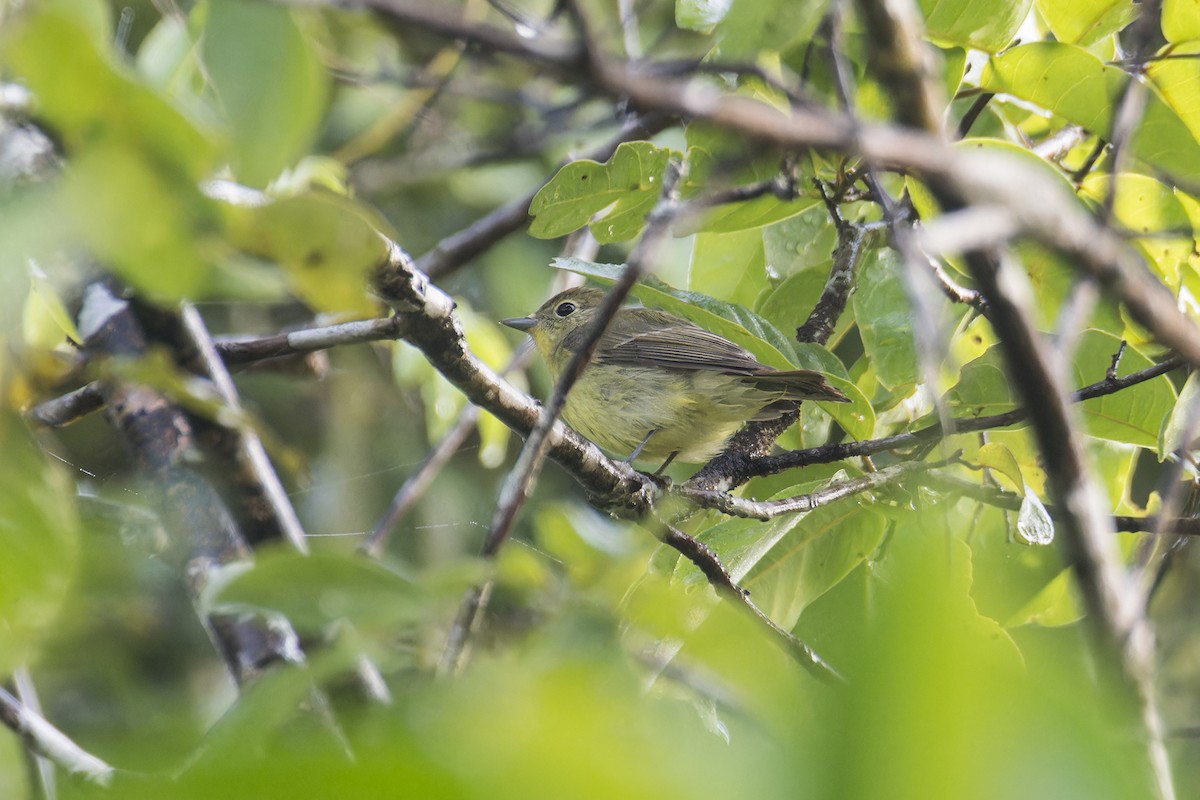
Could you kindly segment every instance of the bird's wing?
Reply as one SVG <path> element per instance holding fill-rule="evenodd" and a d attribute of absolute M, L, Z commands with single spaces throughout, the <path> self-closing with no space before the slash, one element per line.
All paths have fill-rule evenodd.
<path fill-rule="evenodd" d="M 602 336 L 597 349 L 597 362 L 631 366 L 644 366 L 694 370 L 710 370 L 742 374 L 750 374 L 765 367 L 750 352 L 720 336 L 683 320 L 664 314 L 662 320 L 652 320 L 643 329 L 618 333 L 609 331 Z"/>

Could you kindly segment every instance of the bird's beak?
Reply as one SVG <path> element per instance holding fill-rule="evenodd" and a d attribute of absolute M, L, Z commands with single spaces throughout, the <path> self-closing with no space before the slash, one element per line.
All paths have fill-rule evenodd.
<path fill-rule="evenodd" d="M 501 324 L 519 330 L 526 331 L 534 327 L 537 323 L 536 319 L 529 317 L 523 317 L 519 318 L 512 318 L 501 320 Z"/>

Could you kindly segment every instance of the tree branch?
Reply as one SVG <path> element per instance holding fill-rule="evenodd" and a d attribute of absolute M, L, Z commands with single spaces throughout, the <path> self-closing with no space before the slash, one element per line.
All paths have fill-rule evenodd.
<path fill-rule="evenodd" d="M 105 787 L 111 784 L 116 773 L 115 768 L 96 756 L 86 751 L 43 717 L 25 706 L 4 688 L 0 686 L 0 721 L 16 733 L 32 751 L 66 770 L 69 774 L 82 778 L 90 783 Z"/>

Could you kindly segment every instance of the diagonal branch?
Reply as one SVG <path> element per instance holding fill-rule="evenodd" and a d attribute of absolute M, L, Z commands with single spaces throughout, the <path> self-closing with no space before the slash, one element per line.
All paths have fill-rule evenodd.
<path fill-rule="evenodd" d="M 0 721 L 20 736 L 32 751 L 64 769 L 71 775 L 80 777 L 90 783 L 105 787 L 111 784 L 116 773 L 115 768 L 82 748 L 42 716 L 23 704 L 4 688 L 0 686 Z"/>

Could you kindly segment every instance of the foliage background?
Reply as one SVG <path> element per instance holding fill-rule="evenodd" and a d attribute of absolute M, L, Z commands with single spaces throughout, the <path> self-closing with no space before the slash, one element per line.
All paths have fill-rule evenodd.
<path fill-rule="evenodd" d="M 856 397 L 851 413 L 809 408 L 778 444 L 794 450 L 927 428 L 942 413 L 961 419 L 1011 411 L 1020 401 L 989 321 L 891 248 L 879 192 L 908 197 L 924 221 L 947 217 L 916 169 L 884 169 L 866 190 L 854 145 L 784 150 L 667 110 L 609 160 L 558 167 L 612 139 L 637 111 L 560 50 L 575 37 L 570 15 L 541 2 L 445 5 L 419 24 L 397 3 L 281 5 L 245 0 L 126 4 L 52 0 L 1 6 L 0 293 L 3 327 L 0 509 L 0 674 L 32 675 L 45 716 L 86 750 L 123 770 L 109 789 L 59 777 L 58 796 L 169 797 L 615 797 L 1154 797 L 1137 694 L 1110 668 L 1082 609 L 1061 540 L 1033 544 L 1049 523 L 1036 502 L 1054 503 L 1034 436 L 1021 424 L 753 479 L 740 495 L 790 497 L 887 466 L 935 462 L 959 451 L 969 464 L 907 474 L 878 490 L 765 522 L 699 511 L 684 526 L 714 549 L 763 612 L 814 648 L 847 679 L 823 682 L 796 662 L 782 640 L 709 588 L 699 570 L 655 539 L 656 525 L 616 521 L 591 508 L 568 472 L 548 467 L 495 560 L 477 557 L 521 439 L 486 413 L 395 531 L 377 564 L 356 553 L 398 489 L 468 405 L 421 352 L 398 340 L 329 348 L 290 370 L 245 369 L 236 382 L 249 418 L 231 418 L 167 356 L 116 366 L 71 344 L 85 287 L 103 270 L 149 308 L 194 302 L 214 336 L 248 336 L 385 315 L 367 277 L 385 253 L 376 230 L 398 243 L 452 296 L 472 351 L 500 370 L 520 342 L 493 320 L 531 312 L 571 271 L 547 269 L 566 237 L 591 224 L 597 255 L 563 264 L 610 284 L 657 204 L 668 161 L 687 165 L 678 191 L 702 212 L 682 217 L 633 295 L 741 337 L 766 363 L 821 367 Z M 971 115 L 961 147 L 1018 154 L 1126 240 L 1187 315 L 1195 319 L 1200 208 L 1200 28 L 1195 0 L 1146 4 L 1060 0 L 920 2 L 949 130 Z M 856 119 L 886 123 L 907 113 L 869 59 L 877 44 L 851 8 L 819 0 L 581 4 L 594 49 L 781 109 L 851 105 Z M 194 542 L 161 514 L 159 491 L 102 413 L 51 429 L 30 421 L 36 404 L 98 378 L 151 385 L 194 417 L 261 434 L 308 534 L 309 557 L 261 542 L 254 566 L 195 599 L 184 580 Z M 1144 518 L 1193 485 L 1194 383 L 1182 368 L 1077 406 L 1079 432 L 1111 513 Z M 1186 540 L 1112 533 L 1128 590 L 1142 599 L 1158 636 L 1154 682 L 1179 796 L 1200 792 L 1196 744 L 1196 567 Z M 1170 350 L 1046 243 L 1023 236 L 1011 247 L 1031 290 L 1029 307 L 1071 389 L 1102 381 L 1123 341 L 1122 376 L 1166 360 Z M 276 665 L 238 689 L 200 619 L 230 606 L 284 612 L 305 643 L 307 664 Z M 818 303 L 840 238 L 830 207 L 863 238 L 853 295 L 826 345 L 796 342 L 791 333 Z M 496 589 L 464 671 L 439 680 L 436 667 L 464 591 L 489 574 Z M 486 240 L 472 256 L 438 261 L 438 243 L 546 186 L 512 235 Z M 0 797 L 44 792 L 18 736 L 0 738 Z M 513 34 L 529 48 L 514 54 L 445 36 L 442 20 Z M 362 653 L 378 664 L 394 699 L 372 704 L 352 677 Z M 1147 88 L 1132 130 L 1117 118 L 1133 72 Z M 537 364 L 508 378 L 541 398 L 552 388 Z M 970 270 L 951 247 L 939 263 L 954 282 L 971 287 Z M 749 186 L 753 199 L 717 203 L 719 193 Z M 983 486 L 991 503 L 935 476 Z M 832 52 L 842 57 L 852 85 L 839 87 Z"/>

